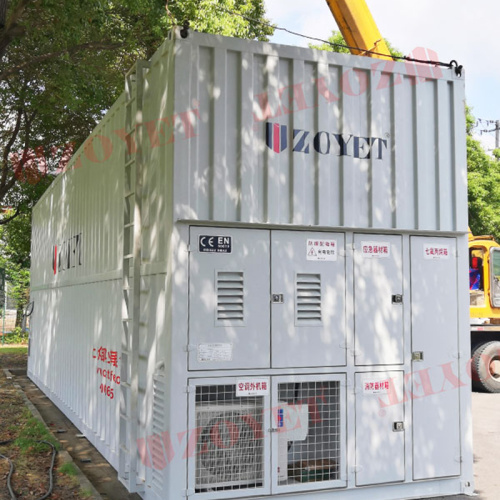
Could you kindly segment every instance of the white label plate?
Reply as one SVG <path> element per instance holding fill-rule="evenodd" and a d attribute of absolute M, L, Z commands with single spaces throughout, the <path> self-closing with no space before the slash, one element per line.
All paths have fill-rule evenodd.
<path fill-rule="evenodd" d="M 269 379 L 265 378 L 251 378 L 249 379 L 241 379 L 237 381 L 236 388 L 236 397 L 253 396 L 264 396 L 269 394 Z"/>
<path fill-rule="evenodd" d="M 361 251 L 364 258 L 389 258 L 391 249 L 390 243 L 386 242 L 368 241 L 361 241 Z"/>
<path fill-rule="evenodd" d="M 199 344 L 197 350 L 197 358 L 199 362 L 218 362 L 231 361 L 233 354 L 233 345 L 230 343 L 208 343 L 204 344 Z"/>

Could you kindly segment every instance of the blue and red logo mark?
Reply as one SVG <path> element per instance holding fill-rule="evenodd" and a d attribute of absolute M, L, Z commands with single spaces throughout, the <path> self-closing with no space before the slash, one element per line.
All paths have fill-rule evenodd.
<path fill-rule="evenodd" d="M 267 146 L 275 152 L 278 153 L 282 151 L 287 148 L 287 134 L 288 134 L 286 125 L 281 125 L 276 123 L 272 123 L 266 122 L 266 142 Z"/>
<path fill-rule="evenodd" d="M 323 155 L 332 154 L 339 156 L 350 156 L 359 159 L 366 159 L 383 160 L 384 154 L 388 147 L 388 139 L 384 139 L 379 137 L 372 137 L 356 136 L 352 134 L 341 134 L 324 131 L 313 132 L 301 129 L 293 129 L 290 139 L 290 145 L 293 153 L 299 153 L 310 154 L 311 150 Z M 287 149 L 289 142 L 289 137 L 288 126 L 270 122 L 266 122 L 266 144 L 274 153 L 280 153 Z"/>

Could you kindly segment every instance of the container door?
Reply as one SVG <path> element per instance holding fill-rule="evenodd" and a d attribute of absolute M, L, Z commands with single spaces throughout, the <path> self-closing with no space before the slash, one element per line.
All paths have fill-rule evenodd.
<path fill-rule="evenodd" d="M 404 306 L 402 260 L 401 252 L 402 240 L 400 236 L 363 235 L 357 234 L 354 238 L 355 247 L 354 258 L 355 262 L 354 277 L 355 312 L 355 365 L 380 365 L 403 364 L 403 310 Z"/>
<path fill-rule="evenodd" d="M 345 276 L 344 235 L 335 233 L 318 233 L 282 231 L 272 231 L 272 279 L 272 367 L 283 367 L 342 366 L 346 364 L 345 335 Z"/>
<path fill-rule="evenodd" d="M 360 486 L 405 481 L 405 420 L 403 400 L 403 372 L 398 371 L 384 372 L 360 373 L 356 374 L 356 485 Z"/>
<path fill-rule="evenodd" d="M 265 368 L 270 366 L 270 332 L 269 231 L 255 230 L 192 227 L 190 233 L 189 331 L 189 368 L 197 370 L 240 368 Z"/>
<path fill-rule="evenodd" d="M 313 376 L 294 376 L 272 377 L 272 476 L 272 492 L 276 494 L 308 490 L 346 487 L 346 453 L 345 449 L 346 437 L 345 377 L 341 375 L 315 375 Z"/>
<path fill-rule="evenodd" d="M 448 238 L 411 237 L 411 283 L 412 305 L 411 311 L 413 364 L 412 368 L 413 420 L 413 445 L 414 479 L 424 479 L 460 475 L 459 386 L 466 382 L 459 380 L 458 346 L 457 299 L 456 240 Z"/>

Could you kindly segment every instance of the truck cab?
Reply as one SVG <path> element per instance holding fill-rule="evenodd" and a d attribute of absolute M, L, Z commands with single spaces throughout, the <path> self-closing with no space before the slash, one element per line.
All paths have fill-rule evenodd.
<path fill-rule="evenodd" d="M 497 244 L 492 236 L 474 236 L 469 230 L 469 278 L 470 300 L 471 336 L 472 357 L 471 366 L 473 385 L 475 389 L 491 392 L 500 392 L 500 245 Z"/>

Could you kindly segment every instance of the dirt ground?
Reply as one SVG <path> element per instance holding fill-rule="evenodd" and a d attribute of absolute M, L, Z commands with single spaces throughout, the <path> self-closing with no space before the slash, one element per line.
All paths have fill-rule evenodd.
<path fill-rule="evenodd" d="M 6 348 L 0 348 L 0 376 L 4 376 L 2 368 L 8 368 L 12 373 L 15 381 L 38 411 L 44 421 L 63 449 L 68 452 L 77 466 L 92 484 L 102 499 L 107 500 L 140 500 L 139 495 L 130 495 L 119 481 L 115 470 L 90 443 L 87 439 L 81 437 L 80 432 L 64 414 L 30 381 L 26 375 L 27 354 L 25 347 L 22 351 L 11 349 L 9 353 Z M 88 499 L 96 498 L 85 491 L 80 491 L 79 496 L 70 496 L 71 492 L 67 490 L 59 497 L 53 496 L 49 499 Z M 3 476 L 3 469 L 0 469 L 0 500 L 4 500 L 1 492 L 5 490 Z M 42 495 L 34 496 L 19 497 L 19 500 L 38 498 Z M 0 392 L 3 402 L 4 385 L 0 380 Z M 0 430 L 2 426 L 2 415 L 0 415 Z M 59 487 L 58 477 L 56 483 Z M 7 495 L 6 500 L 10 500 Z"/>
<path fill-rule="evenodd" d="M 19 500 L 40 498 L 49 490 L 49 472 L 52 459 L 52 449 L 47 445 L 40 445 L 37 441 L 51 438 L 48 434 L 44 433 L 40 424 L 32 416 L 13 384 L 13 380 L 8 380 L 2 369 L 8 366 L 12 368 L 26 367 L 26 349 L 19 348 L 0 348 L 0 454 L 10 459 L 14 465 L 15 469 L 12 479 L 12 488 Z M 55 484 L 51 500 L 89 499 L 93 496 L 88 492 L 82 491 L 79 484 L 75 480 L 70 469 L 59 460 L 55 464 L 54 476 Z M 11 500 L 6 484 L 10 468 L 9 462 L 4 458 L 0 458 L 0 500 Z"/>

